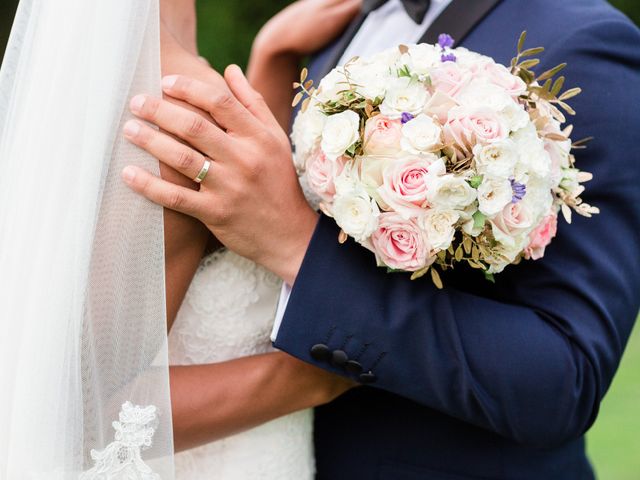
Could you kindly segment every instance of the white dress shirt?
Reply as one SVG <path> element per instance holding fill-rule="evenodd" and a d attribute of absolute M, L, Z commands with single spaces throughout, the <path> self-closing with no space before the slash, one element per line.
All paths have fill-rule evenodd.
<path fill-rule="evenodd" d="M 431 5 L 421 25 L 417 24 L 410 18 L 400 0 L 391 0 L 369 14 L 344 53 L 339 63 L 343 64 L 355 56 L 367 57 L 397 45 L 414 43 L 418 42 L 421 37 L 452 0 L 431 0 Z M 275 342 L 287 306 L 291 291 L 291 287 L 285 284 L 282 288 L 271 338 Z"/>

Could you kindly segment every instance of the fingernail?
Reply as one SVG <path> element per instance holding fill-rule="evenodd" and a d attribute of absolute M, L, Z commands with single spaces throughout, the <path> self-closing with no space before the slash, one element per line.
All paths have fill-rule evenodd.
<path fill-rule="evenodd" d="M 136 176 L 136 172 L 134 168 L 129 166 L 125 168 L 122 172 L 122 176 L 123 180 L 127 183 L 132 183 L 134 180 Z"/>
<path fill-rule="evenodd" d="M 162 83 L 162 87 L 167 90 L 171 89 L 174 86 L 178 79 L 178 75 L 171 75 L 163 78 Z"/>
<path fill-rule="evenodd" d="M 124 126 L 123 131 L 126 137 L 132 138 L 136 137 L 139 133 L 141 129 L 140 123 L 134 120 L 129 120 Z"/>
<path fill-rule="evenodd" d="M 137 95 L 131 100 L 130 104 L 130 108 L 132 112 L 137 113 L 141 112 L 142 108 L 143 108 L 146 101 L 146 96 L 142 95 Z"/>

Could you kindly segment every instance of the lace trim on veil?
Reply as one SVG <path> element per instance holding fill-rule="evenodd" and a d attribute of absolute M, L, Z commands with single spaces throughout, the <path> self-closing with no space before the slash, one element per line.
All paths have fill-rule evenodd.
<path fill-rule="evenodd" d="M 112 425 L 115 431 L 114 442 L 110 443 L 103 451 L 91 450 L 91 456 L 95 463 L 94 467 L 80 475 L 79 480 L 160 480 L 160 476 L 153 471 L 142 459 L 142 451 L 149 449 L 152 445 L 152 440 L 159 423 L 157 409 L 154 405 L 144 407 L 134 405 L 130 402 L 125 402 L 119 415 L 119 421 L 114 421 Z"/>

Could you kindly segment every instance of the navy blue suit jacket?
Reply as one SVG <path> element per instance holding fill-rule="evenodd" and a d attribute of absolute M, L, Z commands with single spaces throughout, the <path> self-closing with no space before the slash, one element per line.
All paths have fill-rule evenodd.
<path fill-rule="evenodd" d="M 331 219 L 321 218 L 294 287 L 275 346 L 309 363 L 369 383 L 317 410 L 316 433 L 318 479 L 352 479 L 506 479 L 565 480 L 594 478 L 584 450 L 584 435 L 597 416 L 599 405 L 615 374 L 640 304 L 640 32 L 629 20 L 602 0 L 502 0 L 463 41 L 463 45 L 508 65 L 520 31 L 529 30 L 527 46 L 547 46 L 539 71 L 567 61 L 567 85 L 583 87 L 583 94 L 571 101 L 577 112 L 573 139 L 595 136 L 587 150 L 577 152 L 577 166 L 594 174 L 583 199 L 601 209 L 601 214 L 589 220 L 575 215 L 572 226 L 561 221 L 557 238 L 540 261 L 511 266 L 491 284 L 475 271 L 459 268 L 444 277 L 445 290 L 437 290 L 429 280 L 411 281 L 406 274 L 389 274 L 375 266 L 374 256 L 352 242 L 342 245 L 337 243 L 338 230 Z M 343 362 L 352 360 L 348 371 Z"/>

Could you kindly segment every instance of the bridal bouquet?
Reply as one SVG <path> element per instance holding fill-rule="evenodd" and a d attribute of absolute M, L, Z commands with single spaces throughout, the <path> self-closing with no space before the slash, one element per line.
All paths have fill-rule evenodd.
<path fill-rule="evenodd" d="M 554 79 L 564 64 L 536 76 L 531 69 L 540 62 L 532 57 L 544 50 L 540 48 L 522 50 L 527 33 L 523 33 L 509 69 L 490 58 L 463 48 L 453 48 L 453 38 L 441 34 L 438 45 L 421 44 L 398 47 L 368 58 L 356 58 L 330 72 L 315 89 L 303 69 L 294 105 L 303 102 L 292 133 L 297 169 L 322 201 L 321 209 L 341 227 L 340 242 L 350 237 L 375 253 L 379 265 L 394 271 L 413 272 L 414 279 L 430 272 L 435 285 L 443 287 L 438 270 L 447 270 L 462 261 L 489 277 L 522 259 L 540 259 L 556 232 L 559 211 L 570 224 L 572 210 L 587 217 L 599 211 L 581 201 L 579 197 L 591 175 L 576 168 L 571 150 L 582 146 L 570 141 L 571 127 L 562 128 L 566 113 L 576 114 L 565 102 L 581 92 L 578 87 L 562 92 L 565 77 Z"/>

